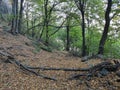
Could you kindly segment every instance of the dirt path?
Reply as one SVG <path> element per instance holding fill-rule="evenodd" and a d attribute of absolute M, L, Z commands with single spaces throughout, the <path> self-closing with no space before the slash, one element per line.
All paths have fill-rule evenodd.
<path fill-rule="evenodd" d="M 78 80 L 67 80 L 68 78 L 76 73 L 84 73 L 82 72 L 74 72 L 56 71 L 39 71 L 40 73 L 48 76 L 53 77 L 57 79 L 57 81 L 53 81 L 44 79 L 31 74 L 27 72 L 21 70 L 14 65 L 13 64 L 9 64 L 3 63 L 3 62 L 5 58 L 4 57 L 0 57 L 0 90 L 120 90 L 120 83 L 114 81 L 119 78 L 116 76 L 114 76 L 114 73 L 107 76 L 103 78 L 95 78 L 92 80 L 88 82 L 84 82 L 83 79 L 85 78 Z M 88 62 L 81 62 L 80 58 L 71 56 L 69 53 L 65 52 L 57 52 L 59 51 L 53 52 L 47 52 L 42 50 L 38 53 L 37 54 L 35 53 L 34 52 L 35 49 L 33 48 L 31 40 L 30 40 L 25 37 L 20 35 L 16 36 L 14 36 L 8 33 L 1 30 L 0 31 L 0 50 L 3 49 L 7 50 L 10 53 L 14 55 L 16 59 L 18 59 L 21 63 L 32 66 L 54 67 L 61 68 L 82 68 L 89 67 L 96 64 L 101 62 L 101 60 L 92 60 Z"/>

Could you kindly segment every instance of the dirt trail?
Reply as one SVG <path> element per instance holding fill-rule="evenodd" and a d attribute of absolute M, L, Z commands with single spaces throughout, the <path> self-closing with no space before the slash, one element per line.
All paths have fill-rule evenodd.
<path fill-rule="evenodd" d="M 16 67 L 12 64 L 9 64 L 3 63 L 4 57 L 0 57 L 0 90 L 120 90 L 120 86 L 119 85 L 120 83 L 116 83 L 115 80 L 119 77 L 114 77 L 114 73 L 107 76 L 103 78 L 95 78 L 89 82 L 90 86 L 90 88 L 84 81 L 80 80 L 67 80 L 70 76 L 78 73 L 83 73 L 81 72 L 74 72 L 56 71 L 40 71 L 40 73 L 51 77 L 55 77 L 58 81 L 53 81 L 44 79 L 31 74 L 23 71 Z M 42 50 L 40 52 L 36 53 L 34 53 L 35 48 L 32 45 L 32 41 L 21 35 L 14 36 L 4 31 L 0 28 L 0 50 L 3 49 L 4 49 L 15 56 L 15 58 L 21 62 L 21 63 L 32 66 L 54 67 L 59 68 L 82 68 L 89 67 L 96 64 L 101 62 L 101 60 L 92 60 L 88 62 L 81 62 L 80 58 L 71 56 L 70 54 L 64 51 L 65 52 L 58 52 L 60 51 L 53 52 L 49 52 Z M 110 85 L 108 86 L 107 87 L 108 80 L 110 81 Z"/>

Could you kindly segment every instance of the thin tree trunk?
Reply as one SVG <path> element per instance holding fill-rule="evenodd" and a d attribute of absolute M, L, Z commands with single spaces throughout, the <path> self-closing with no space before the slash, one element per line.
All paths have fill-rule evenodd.
<path fill-rule="evenodd" d="M 33 39 L 34 35 L 34 29 L 35 31 L 34 23 L 34 18 L 32 14 L 32 18 L 33 20 L 31 20 L 31 24 L 33 28 L 32 29 L 31 36 Z"/>
<path fill-rule="evenodd" d="M 66 18 L 67 22 L 66 23 L 66 40 L 67 38 L 66 45 L 66 51 L 69 51 L 70 47 L 70 35 L 69 37 L 70 29 L 70 17 L 68 15 Z"/>
<path fill-rule="evenodd" d="M 48 4 L 48 0 L 45 0 L 45 24 L 46 36 L 46 40 L 45 41 L 48 46 L 49 40 L 49 39 L 48 32 L 49 34 L 48 27 L 48 7 L 47 9 Z"/>
<path fill-rule="evenodd" d="M 67 32 L 67 41 L 66 50 L 69 51 L 70 47 L 70 38 L 69 33 L 70 29 L 69 26 L 70 25 L 66 26 Z"/>
<path fill-rule="evenodd" d="M 108 0 L 108 3 L 107 8 L 105 14 L 105 24 L 103 33 L 100 41 L 99 46 L 98 54 L 103 54 L 104 50 L 104 47 L 108 34 L 110 23 L 110 15 L 109 17 L 111 10 L 112 4 L 112 0 Z"/>
<path fill-rule="evenodd" d="M 29 21 L 28 14 L 28 2 L 27 4 L 27 9 L 26 13 L 27 25 L 27 31 L 29 27 L 29 24 L 28 19 Z M 28 30 L 27 34 L 29 32 Z"/>
<path fill-rule="evenodd" d="M 20 33 L 19 32 L 18 27 L 18 21 L 19 17 L 18 10 L 18 0 L 15 0 L 16 5 L 15 3 L 16 6 L 15 10 L 16 9 L 15 22 L 16 23 L 15 30 L 16 34 Z"/>
<path fill-rule="evenodd" d="M 42 37 L 45 25 L 45 23 L 42 28 L 42 31 L 41 31 L 39 39 L 43 38 Z"/>
<path fill-rule="evenodd" d="M 15 7 L 15 0 L 13 0 L 12 5 L 12 19 L 11 32 L 13 34 L 15 34 L 15 12 L 16 14 Z"/>
<path fill-rule="evenodd" d="M 18 19 L 17 21 L 18 17 L 17 19 L 18 13 L 18 0 L 13 0 L 12 7 L 12 15 L 13 13 L 12 21 L 11 32 L 12 34 L 16 34 L 16 32 L 18 28 Z"/>
<path fill-rule="evenodd" d="M 86 54 L 86 50 L 85 37 L 85 22 L 84 15 L 84 11 L 81 11 L 82 15 L 82 40 L 83 38 L 82 43 L 82 56 L 85 56 Z"/>
<path fill-rule="evenodd" d="M 20 5 L 19 17 L 18 26 L 19 33 L 21 33 L 21 29 L 22 25 L 21 27 L 22 20 L 23 8 L 23 4 L 24 0 L 21 0 Z"/>
<path fill-rule="evenodd" d="M 85 2 L 87 1 L 83 0 L 77 0 L 79 1 L 75 0 L 74 0 L 76 4 L 76 5 L 80 11 L 82 16 L 82 56 L 85 56 L 86 54 L 86 50 L 87 46 L 86 48 L 85 35 Z M 78 3 L 79 3 L 79 4 L 78 5 Z"/>

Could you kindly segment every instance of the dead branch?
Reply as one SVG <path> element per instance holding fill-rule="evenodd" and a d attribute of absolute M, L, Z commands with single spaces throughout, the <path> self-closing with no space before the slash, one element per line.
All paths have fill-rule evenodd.
<path fill-rule="evenodd" d="M 72 76 L 69 78 L 67 79 L 69 80 L 78 79 L 78 78 L 83 76 L 90 77 L 93 75 L 89 74 L 83 73 L 85 74 L 76 74 Z"/>
<path fill-rule="evenodd" d="M 76 74 L 74 75 L 67 79 L 70 80 L 77 79 L 83 76 L 86 76 L 88 78 L 98 76 L 105 76 L 111 72 L 116 72 L 119 68 L 120 67 L 120 63 L 117 61 L 113 61 L 116 63 L 114 64 L 110 62 L 103 62 L 96 65 L 90 68 L 89 69 L 86 73 L 82 74 Z M 117 74 L 118 76 L 118 73 Z"/>
<path fill-rule="evenodd" d="M 8 62 L 13 64 L 14 63 L 19 67 L 21 68 L 19 69 L 25 70 L 37 76 L 39 76 L 45 79 L 47 79 L 57 81 L 55 78 L 47 77 L 49 76 L 42 75 L 38 73 L 33 70 L 32 70 L 19 62 L 18 60 L 15 60 L 14 56 L 6 52 L 0 51 L 0 55 L 6 56 L 8 58 L 7 61 Z"/>
<path fill-rule="evenodd" d="M 56 81 L 56 79 L 54 78 L 48 77 L 44 75 L 42 75 L 32 70 L 29 70 L 31 69 L 27 67 L 19 62 L 20 61 L 15 60 L 14 61 L 20 68 L 30 72 L 36 75 L 37 76 L 39 76 L 43 78 L 52 80 Z"/>
<path fill-rule="evenodd" d="M 88 71 L 90 69 L 88 68 L 55 68 L 47 67 L 49 68 L 45 67 L 37 67 L 25 66 L 31 69 L 35 69 L 48 70 L 57 70 L 70 71 Z"/>
<path fill-rule="evenodd" d="M 92 67 L 88 68 L 58 68 L 44 67 L 35 67 L 24 65 L 17 60 L 15 59 L 13 55 L 3 50 L 4 51 L 0 51 L 0 55 L 8 57 L 7 58 L 7 59 L 6 61 L 13 64 L 14 62 L 18 67 L 19 65 L 20 69 L 25 70 L 37 76 L 39 76 L 43 78 L 56 81 L 56 79 L 54 78 L 48 77 L 44 75 L 42 75 L 38 73 L 35 71 L 34 71 L 35 69 L 42 70 L 56 70 L 71 71 L 86 71 L 86 73 L 82 74 L 77 74 L 76 76 L 76 74 L 69 78 L 69 80 L 76 79 L 83 76 L 86 76 L 87 78 L 96 76 L 101 75 L 105 76 L 106 75 L 110 73 L 111 72 L 115 72 L 120 68 L 120 64 L 119 61 L 114 60 L 114 64 L 110 62 L 107 61 L 105 62 L 100 63 Z"/>

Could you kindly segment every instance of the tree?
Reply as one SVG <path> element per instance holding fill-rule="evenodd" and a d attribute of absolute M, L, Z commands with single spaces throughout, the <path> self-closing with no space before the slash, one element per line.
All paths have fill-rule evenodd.
<path fill-rule="evenodd" d="M 77 6 L 81 13 L 82 21 L 82 26 L 81 24 L 82 28 L 82 56 L 85 56 L 86 54 L 86 48 L 85 35 L 85 10 L 86 0 L 74 0 Z"/>
<path fill-rule="evenodd" d="M 51 33 L 49 29 L 51 28 L 49 27 L 55 27 L 49 24 L 54 22 L 52 21 L 56 22 L 54 20 L 56 19 L 52 17 L 55 15 L 53 15 L 53 11 L 55 7 L 56 6 L 60 3 L 59 2 L 47 0 L 37 0 L 33 2 L 37 3 L 38 7 L 43 9 L 40 9 L 42 10 L 37 12 L 40 12 L 42 15 L 41 19 L 42 18 L 41 22 L 40 22 L 36 25 L 34 26 L 36 27 L 41 26 L 42 28 L 42 30 L 40 30 L 39 40 L 43 39 L 41 38 L 44 37 L 46 45 L 50 44 L 49 43 L 49 40 L 51 36 L 51 34 L 49 33 Z"/>
<path fill-rule="evenodd" d="M 109 28 L 111 19 L 110 20 L 110 15 L 112 4 L 112 0 L 108 0 L 107 6 L 105 14 L 105 24 L 103 32 L 101 39 L 99 43 L 99 47 L 98 54 L 103 54 L 104 50 L 104 46 L 108 35 Z"/>
<path fill-rule="evenodd" d="M 9 5 L 6 1 L 2 0 L 0 0 L 0 19 L 4 21 L 8 21 L 9 22 L 10 21 L 11 9 L 11 5 Z"/>
<path fill-rule="evenodd" d="M 20 34 L 21 32 L 21 26 L 22 20 L 23 8 L 23 4 L 24 0 L 21 0 L 20 3 L 20 8 L 19 15 L 18 28 Z"/>
<path fill-rule="evenodd" d="M 21 26 L 22 20 L 23 8 L 23 4 L 24 0 L 21 0 L 19 3 L 18 0 L 13 0 L 12 3 L 12 21 L 11 32 L 12 34 L 16 34 L 21 33 Z M 20 5 L 20 10 L 19 8 Z"/>
<path fill-rule="evenodd" d="M 66 50 L 69 51 L 70 47 L 70 34 L 69 36 L 70 32 L 69 34 L 70 30 L 70 24 L 69 26 L 70 22 L 70 17 L 69 16 L 65 17 L 67 18 L 67 22 L 65 23 L 67 23 L 66 28 L 66 34 L 67 32 L 66 38 L 67 38 L 66 42 L 67 42 L 66 46 Z"/>
<path fill-rule="evenodd" d="M 11 33 L 13 34 L 17 34 L 18 32 L 18 0 L 13 0 L 12 3 L 12 20 Z"/>

